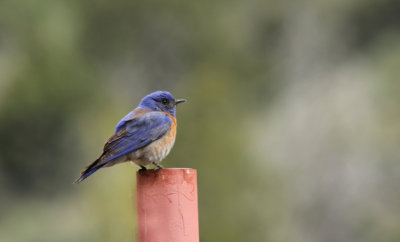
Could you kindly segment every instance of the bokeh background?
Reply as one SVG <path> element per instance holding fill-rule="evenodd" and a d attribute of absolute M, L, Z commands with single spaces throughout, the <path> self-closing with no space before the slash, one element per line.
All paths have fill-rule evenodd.
<path fill-rule="evenodd" d="M 188 102 L 178 107 L 179 128 L 175 147 L 163 164 L 167 167 L 190 167 L 198 169 L 201 242 L 227 241 L 304 242 L 400 242 L 400 108 L 400 2 L 395 0 L 325 0 L 276 1 L 272 0 L 194 1 L 137 0 L 133 1 L 43 0 L 1 0 L 0 8 L 0 242 L 35 241 L 136 241 L 135 180 L 136 167 L 124 164 L 99 171 L 79 186 L 71 184 L 82 168 L 98 156 L 106 139 L 112 134 L 115 124 L 128 112 L 135 107 L 143 96 L 155 90 L 169 90 L 178 98 L 187 98 Z"/>

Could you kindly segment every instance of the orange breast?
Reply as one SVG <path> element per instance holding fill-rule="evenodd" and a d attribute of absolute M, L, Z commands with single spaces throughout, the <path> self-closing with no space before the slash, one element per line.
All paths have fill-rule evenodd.
<path fill-rule="evenodd" d="M 163 144 L 166 146 L 172 146 L 174 143 L 176 136 L 176 129 L 177 125 L 176 118 L 171 115 L 172 114 L 166 113 L 171 119 L 172 121 L 171 125 L 170 130 L 166 136 L 166 137 L 163 138 Z"/>

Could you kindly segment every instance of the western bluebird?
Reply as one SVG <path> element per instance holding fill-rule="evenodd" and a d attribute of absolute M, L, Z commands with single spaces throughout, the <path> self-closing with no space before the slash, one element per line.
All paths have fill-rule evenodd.
<path fill-rule="evenodd" d="M 160 161 L 167 156 L 174 144 L 176 136 L 176 128 L 177 124 L 176 117 L 176 105 L 187 100 L 182 99 L 176 100 L 169 92 L 163 91 L 156 91 L 144 97 L 141 101 L 138 107 L 128 114 L 117 124 L 114 135 L 109 138 L 104 146 L 103 152 L 100 157 L 84 169 L 75 183 L 79 183 L 102 167 L 109 167 L 122 162 L 131 161 L 145 170 L 148 165 L 153 164 L 161 169 Z"/>

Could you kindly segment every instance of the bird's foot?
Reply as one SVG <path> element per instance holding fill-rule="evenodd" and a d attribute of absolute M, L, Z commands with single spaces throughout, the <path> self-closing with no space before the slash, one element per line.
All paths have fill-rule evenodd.
<path fill-rule="evenodd" d="M 154 170 L 157 171 L 164 168 L 164 167 L 159 164 L 155 162 L 151 163 L 154 164 L 157 168 Z"/>
<path fill-rule="evenodd" d="M 142 168 L 138 170 L 139 174 L 140 174 L 145 171 L 147 170 L 146 167 L 141 165 L 140 167 Z"/>

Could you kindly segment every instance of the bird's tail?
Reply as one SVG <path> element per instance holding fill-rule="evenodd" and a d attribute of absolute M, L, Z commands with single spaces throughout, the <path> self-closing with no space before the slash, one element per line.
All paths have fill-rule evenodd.
<path fill-rule="evenodd" d="M 99 169 L 103 167 L 105 164 L 106 163 L 99 164 L 100 162 L 100 158 L 99 158 L 88 166 L 83 169 L 81 173 L 79 178 L 74 181 L 74 184 L 78 184 L 84 180 L 95 172 Z"/>

